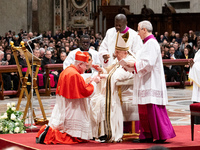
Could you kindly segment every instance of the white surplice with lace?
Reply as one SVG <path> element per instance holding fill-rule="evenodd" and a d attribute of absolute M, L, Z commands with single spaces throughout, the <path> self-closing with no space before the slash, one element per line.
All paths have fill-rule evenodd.
<path fill-rule="evenodd" d="M 96 90 L 96 83 L 92 82 L 92 83 L 94 86 L 94 90 L 92 94 L 88 98 L 74 99 L 68 99 L 62 96 L 58 95 L 56 95 L 56 102 L 54 107 L 52 113 L 51 117 L 49 121 L 49 125 L 54 129 L 56 129 L 63 133 L 65 132 L 72 136 L 73 137 L 78 137 L 82 139 L 88 140 L 93 138 L 92 131 L 90 115 L 90 110 L 89 101 L 90 99 L 94 94 Z"/>
<path fill-rule="evenodd" d="M 160 105 L 165 105 L 169 102 L 168 101 L 165 78 L 163 68 L 163 64 L 160 50 L 160 46 L 156 40 L 154 39 L 150 39 L 144 44 L 142 49 L 136 53 L 136 68 L 137 72 L 135 75 L 133 87 L 133 104 L 150 104 L 148 103 Z"/>

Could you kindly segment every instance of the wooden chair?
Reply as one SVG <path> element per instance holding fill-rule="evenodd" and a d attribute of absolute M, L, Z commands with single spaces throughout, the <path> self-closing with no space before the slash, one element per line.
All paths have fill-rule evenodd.
<path fill-rule="evenodd" d="M 22 84 L 22 86 L 16 109 L 16 110 L 20 110 L 19 109 L 22 99 L 24 92 L 27 98 L 27 102 L 24 113 L 23 118 L 24 119 L 25 119 L 28 111 L 28 108 L 31 108 L 33 116 L 36 125 L 37 124 L 47 124 L 48 122 L 48 121 L 45 114 L 41 99 L 39 93 L 37 83 L 37 77 L 39 69 L 39 68 L 41 65 L 41 60 L 28 51 L 24 45 L 24 43 L 23 41 L 20 43 L 22 47 L 16 47 L 14 46 L 14 42 L 11 41 L 10 43 L 16 63 L 18 69 L 19 77 L 20 75 L 20 80 Z M 33 89 L 35 90 L 38 100 L 43 117 L 42 119 L 36 118 L 36 116 L 34 111 L 32 108 L 31 101 L 32 91 L 28 92 L 27 87 L 27 85 L 33 85 Z M 24 54 L 27 65 L 27 70 L 25 76 L 23 76 L 21 67 L 20 66 L 18 59 L 18 56 L 17 51 L 19 51 L 22 55 L 22 53 Z M 32 65 L 36 65 L 36 69 L 34 72 L 34 74 L 32 74 Z M 29 74 L 33 79 L 33 83 L 28 81 Z M 33 61 L 32 59 L 33 57 Z"/>
<path fill-rule="evenodd" d="M 4 91 L 4 85 L 2 77 L 2 74 L 5 73 L 18 72 L 17 66 L 15 65 L 7 65 L 3 66 L 0 66 L 0 83 L 1 87 L 0 94 L 0 100 L 4 100 L 4 96 L 11 95 L 15 96 L 19 96 L 20 92 L 20 80 L 18 84 L 18 89 L 16 90 L 12 90 Z M 19 75 L 18 76 L 19 78 Z"/>
<path fill-rule="evenodd" d="M 194 120 L 195 116 L 200 116 L 200 103 L 194 103 L 190 105 L 191 119 L 191 138 L 193 142 L 194 139 Z"/>

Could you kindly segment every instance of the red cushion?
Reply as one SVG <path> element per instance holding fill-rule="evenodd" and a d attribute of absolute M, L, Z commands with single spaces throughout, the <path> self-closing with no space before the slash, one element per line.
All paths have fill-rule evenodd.
<path fill-rule="evenodd" d="M 200 103 L 194 103 L 190 105 L 190 111 L 200 112 Z"/>
<path fill-rule="evenodd" d="M 16 95 L 18 91 L 13 90 L 9 90 L 7 91 L 3 91 L 3 94 L 6 95 Z"/>

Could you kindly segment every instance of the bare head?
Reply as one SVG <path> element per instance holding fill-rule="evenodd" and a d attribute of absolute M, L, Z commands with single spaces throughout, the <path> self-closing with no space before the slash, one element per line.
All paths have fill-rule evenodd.
<path fill-rule="evenodd" d="M 124 31 L 127 25 L 127 19 L 125 15 L 123 14 L 119 14 L 115 16 L 115 26 L 116 30 L 120 32 Z"/>
<path fill-rule="evenodd" d="M 145 20 L 138 23 L 138 34 L 141 38 L 143 41 L 145 37 L 146 38 L 148 35 L 152 34 L 153 29 L 152 25 L 149 21 Z"/>

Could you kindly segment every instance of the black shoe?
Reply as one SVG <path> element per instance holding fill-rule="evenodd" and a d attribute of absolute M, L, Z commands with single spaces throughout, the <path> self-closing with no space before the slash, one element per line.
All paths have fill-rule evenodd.
<path fill-rule="evenodd" d="M 164 140 L 155 140 L 154 143 L 160 144 L 165 143 L 166 139 Z"/>
<path fill-rule="evenodd" d="M 100 137 L 99 136 L 99 140 L 101 140 L 102 141 L 107 139 L 107 135 L 105 135 Z"/>
<path fill-rule="evenodd" d="M 153 138 L 148 138 L 144 139 L 135 139 L 131 142 L 136 143 L 153 143 Z"/>
<path fill-rule="evenodd" d="M 44 140 L 48 131 L 50 126 L 48 125 L 47 125 L 43 132 L 42 132 L 38 138 L 36 138 L 36 143 L 44 144 Z"/>

